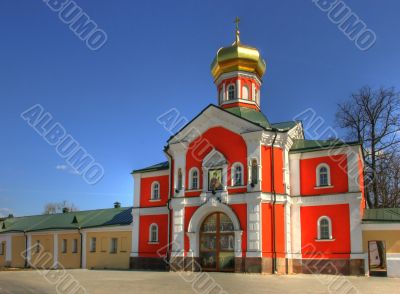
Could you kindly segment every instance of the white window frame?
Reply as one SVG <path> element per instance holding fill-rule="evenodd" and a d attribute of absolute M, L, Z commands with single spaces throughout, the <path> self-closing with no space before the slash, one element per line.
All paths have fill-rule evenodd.
<path fill-rule="evenodd" d="M 159 182 L 158 181 L 154 181 L 153 183 L 152 181 L 151 190 L 151 196 L 150 200 L 153 201 L 160 201 L 161 199 L 160 193 L 161 187 Z M 154 196 L 155 186 L 158 185 L 158 194 L 156 199 Z"/>
<path fill-rule="evenodd" d="M 243 186 L 244 184 L 244 167 L 242 163 L 240 162 L 236 162 L 232 165 L 231 170 L 231 186 Z M 237 166 L 240 166 L 241 170 L 241 181 L 240 185 L 236 185 L 235 181 L 236 169 Z"/>
<path fill-rule="evenodd" d="M 227 101 L 231 101 L 236 99 L 236 85 L 233 83 L 232 83 L 228 85 L 227 90 Z M 234 98 L 230 99 L 230 94 L 229 96 L 230 91 L 230 87 L 232 86 L 233 88 L 233 97 Z"/>
<path fill-rule="evenodd" d="M 318 236 L 317 240 L 324 241 L 330 241 L 334 240 L 332 234 L 332 223 L 331 219 L 327 216 L 322 216 L 318 219 L 317 224 L 317 236 Z M 329 235 L 329 239 L 321 239 L 321 221 L 323 220 L 327 220 L 328 222 Z"/>
<path fill-rule="evenodd" d="M 316 181 L 317 187 L 331 187 L 331 179 L 330 166 L 328 164 L 324 163 L 320 163 L 317 167 L 316 170 Z M 321 186 L 320 177 L 320 171 L 324 166 L 327 170 L 327 185 Z"/>
<path fill-rule="evenodd" d="M 159 241 L 159 232 L 158 225 L 156 223 L 152 223 L 149 227 L 149 243 L 158 243 Z M 156 235 L 156 239 L 154 241 L 152 237 L 152 234 L 153 228 L 155 228 Z"/>
<path fill-rule="evenodd" d="M 200 173 L 198 168 L 194 167 L 190 169 L 189 174 L 189 186 L 191 190 L 196 190 L 200 189 Z M 196 170 L 197 174 L 197 187 L 194 187 L 193 184 L 193 175 Z"/>
<path fill-rule="evenodd" d="M 112 237 L 110 240 L 110 254 L 117 254 L 118 252 L 118 238 Z"/>
<path fill-rule="evenodd" d="M 95 252 L 97 251 L 97 238 L 95 237 L 91 237 L 90 242 L 90 252 L 94 253 Z"/>
<path fill-rule="evenodd" d="M 72 242 L 72 253 L 74 254 L 78 253 L 78 239 L 73 239 Z"/>
<path fill-rule="evenodd" d="M 64 254 L 66 254 L 68 249 L 68 240 L 66 239 L 62 239 L 61 249 L 61 253 Z"/>

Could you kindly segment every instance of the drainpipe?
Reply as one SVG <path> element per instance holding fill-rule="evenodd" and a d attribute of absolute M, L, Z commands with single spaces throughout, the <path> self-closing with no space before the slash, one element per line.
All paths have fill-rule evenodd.
<path fill-rule="evenodd" d="M 275 183 L 275 168 L 274 159 L 275 161 L 274 154 L 274 146 L 277 136 L 277 131 L 278 130 L 274 129 L 275 134 L 274 137 L 271 147 L 271 190 L 273 198 L 273 202 L 271 215 L 272 219 L 273 242 L 273 246 L 272 250 L 273 256 L 273 273 L 277 275 L 277 264 L 276 243 L 276 232 L 275 211 L 276 198 Z"/>
<path fill-rule="evenodd" d="M 80 267 L 82 270 L 83 260 L 83 234 L 80 227 L 79 229 L 78 227 L 78 229 L 80 236 Z"/>
<path fill-rule="evenodd" d="M 168 151 L 168 147 L 167 145 L 164 149 L 165 154 L 168 156 L 169 160 L 169 169 L 170 173 L 169 178 L 168 200 L 166 205 L 168 210 L 168 218 L 167 237 L 167 253 L 166 251 L 167 256 L 168 264 L 170 260 L 170 254 L 171 250 L 170 245 L 171 235 L 170 237 L 171 231 L 171 217 L 172 211 L 170 207 L 171 198 L 172 180 L 172 172 L 173 174 L 172 165 L 172 160 L 173 160 L 171 155 Z"/>

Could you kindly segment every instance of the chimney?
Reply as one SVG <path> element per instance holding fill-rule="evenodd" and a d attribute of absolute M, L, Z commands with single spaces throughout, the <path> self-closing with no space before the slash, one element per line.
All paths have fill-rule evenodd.
<path fill-rule="evenodd" d="M 120 208 L 121 207 L 121 203 L 119 202 L 115 202 L 114 204 L 114 208 Z"/>

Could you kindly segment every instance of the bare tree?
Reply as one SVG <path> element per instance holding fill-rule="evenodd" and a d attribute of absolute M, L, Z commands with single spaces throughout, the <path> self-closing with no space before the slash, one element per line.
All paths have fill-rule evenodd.
<path fill-rule="evenodd" d="M 74 204 L 64 200 L 64 201 L 57 203 L 48 203 L 45 205 L 43 214 L 52 214 L 66 212 L 78 211 L 79 210 Z"/>
<path fill-rule="evenodd" d="M 396 205 L 393 201 L 389 201 L 388 198 L 394 196 L 387 194 L 395 191 L 389 191 L 384 181 L 388 175 L 382 175 L 383 166 L 386 158 L 395 158 L 399 156 L 397 152 L 400 141 L 399 130 L 400 132 L 399 95 L 394 88 L 382 88 L 374 90 L 367 86 L 362 88 L 357 92 L 352 94 L 349 100 L 343 103 L 338 105 L 336 116 L 337 121 L 340 127 L 347 129 L 349 138 L 358 141 L 362 144 L 362 149 L 365 166 L 364 174 L 365 176 L 365 189 L 367 202 L 369 207 L 374 207 L 391 206 Z"/>

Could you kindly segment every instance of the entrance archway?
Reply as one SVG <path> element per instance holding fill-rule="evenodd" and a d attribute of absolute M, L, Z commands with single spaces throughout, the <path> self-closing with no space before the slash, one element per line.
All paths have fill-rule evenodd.
<path fill-rule="evenodd" d="M 199 251 L 200 263 L 203 270 L 210 271 L 218 271 L 233 272 L 235 268 L 235 229 L 232 220 L 225 214 L 221 212 L 215 212 L 206 217 L 200 228 L 199 245 Z"/>

